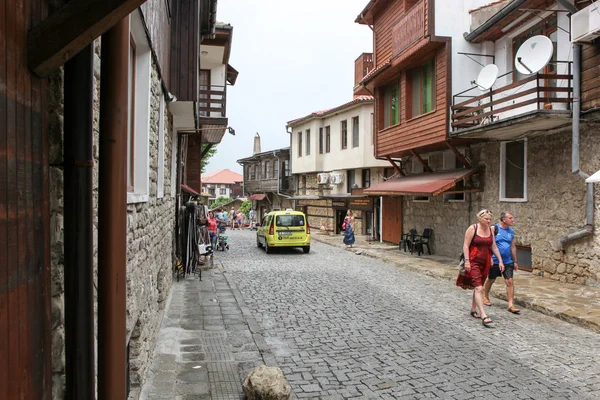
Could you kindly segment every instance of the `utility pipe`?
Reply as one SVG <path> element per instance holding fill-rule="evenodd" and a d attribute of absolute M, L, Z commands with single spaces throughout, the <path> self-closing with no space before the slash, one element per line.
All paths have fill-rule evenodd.
<path fill-rule="evenodd" d="M 93 185 L 92 181 L 93 159 L 92 152 L 93 136 L 93 46 L 90 44 L 67 62 L 64 71 L 64 188 L 64 275 L 66 394 L 67 400 L 88 399 L 95 399 L 94 326 L 93 245 Z"/>
<path fill-rule="evenodd" d="M 126 172 L 128 124 L 128 77 L 130 36 L 129 19 L 127 16 L 102 36 L 101 78 L 100 97 L 100 137 L 98 237 L 98 400 L 126 400 L 126 393 L 126 271 L 127 221 L 126 217 L 127 191 Z"/>
<path fill-rule="evenodd" d="M 580 170 L 580 127 L 581 105 L 581 45 L 577 44 L 573 44 L 573 105 L 572 128 L 572 173 L 578 175 L 584 179 L 588 178 L 589 175 Z M 558 241 L 558 249 L 563 250 L 565 245 L 570 241 L 584 237 L 593 235 L 594 231 L 594 192 L 593 183 L 587 183 L 586 192 L 586 224 L 584 229 L 560 237 Z"/>

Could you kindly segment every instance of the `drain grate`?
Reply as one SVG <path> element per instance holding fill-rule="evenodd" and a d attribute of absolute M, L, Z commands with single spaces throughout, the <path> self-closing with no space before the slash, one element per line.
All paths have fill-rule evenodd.
<path fill-rule="evenodd" d="M 226 362 L 209 362 L 207 365 L 211 390 L 212 399 L 214 400 L 243 399 L 243 392 L 240 381 L 236 363 Z"/>

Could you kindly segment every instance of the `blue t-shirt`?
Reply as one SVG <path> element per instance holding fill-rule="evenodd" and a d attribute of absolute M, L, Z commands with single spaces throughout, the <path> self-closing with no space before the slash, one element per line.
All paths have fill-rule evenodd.
<path fill-rule="evenodd" d="M 503 229 L 499 224 L 495 224 L 495 229 L 497 229 L 496 237 L 496 244 L 504 264 L 509 264 L 513 263 L 511 252 L 511 246 L 514 239 L 514 230 L 510 227 Z M 495 255 L 492 255 L 492 259 L 494 264 L 498 264 L 499 263 Z"/>

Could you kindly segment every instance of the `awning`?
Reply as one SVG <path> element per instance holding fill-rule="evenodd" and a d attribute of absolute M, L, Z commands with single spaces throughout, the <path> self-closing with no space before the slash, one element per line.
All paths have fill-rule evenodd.
<path fill-rule="evenodd" d="M 254 200 L 259 201 L 264 199 L 268 196 L 265 194 L 254 194 L 250 196 L 249 196 L 248 200 Z"/>
<path fill-rule="evenodd" d="M 414 174 L 391 179 L 363 190 L 365 194 L 374 195 L 436 195 L 448 190 L 455 186 L 457 182 L 472 175 L 478 171 L 475 169 L 466 169 L 461 169 L 451 170 L 429 173 Z"/>
<path fill-rule="evenodd" d="M 201 194 L 190 187 L 186 185 L 182 184 L 181 187 L 181 189 L 189 194 L 196 196 L 201 196 Z"/>

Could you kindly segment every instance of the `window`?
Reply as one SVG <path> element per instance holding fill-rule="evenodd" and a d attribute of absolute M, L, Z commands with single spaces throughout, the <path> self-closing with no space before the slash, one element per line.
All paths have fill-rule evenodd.
<path fill-rule="evenodd" d="M 284 177 L 288 177 L 290 176 L 289 161 L 289 160 L 285 159 L 287 160 L 283 160 Z"/>
<path fill-rule="evenodd" d="M 400 111 L 399 102 L 399 82 L 395 82 L 383 88 L 383 100 L 382 104 L 383 120 L 383 128 L 398 124 L 400 120 L 399 115 Z"/>
<path fill-rule="evenodd" d="M 323 154 L 324 142 L 323 129 L 321 126 L 319 129 L 319 154 Z"/>
<path fill-rule="evenodd" d="M 263 179 L 269 179 L 269 174 L 268 161 L 264 161 L 262 165 L 263 169 L 263 175 L 262 173 Z"/>
<path fill-rule="evenodd" d="M 412 169 L 414 174 L 424 173 L 424 166 L 415 156 L 412 160 Z M 413 196 L 413 201 L 418 202 L 429 202 L 429 196 Z M 427 157 L 420 157 L 422 158 L 425 165 L 428 166 L 429 164 L 429 158 Z"/>
<path fill-rule="evenodd" d="M 309 129 L 307 130 L 306 131 L 306 150 L 305 154 L 308 155 L 310 155 L 310 148 L 311 142 L 310 129 Z"/>
<path fill-rule="evenodd" d="M 384 180 L 386 180 L 392 177 L 395 173 L 394 168 L 388 167 L 390 168 L 384 168 Z"/>
<path fill-rule="evenodd" d="M 302 138 L 302 132 L 298 132 L 298 157 L 302 157 L 302 143 L 303 145 Z"/>
<path fill-rule="evenodd" d="M 273 171 L 272 164 L 275 162 L 266 161 L 266 177 L 267 179 L 271 179 L 275 176 L 273 176 Z"/>
<path fill-rule="evenodd" d="M 409 91 L 408 118 L 412 118 L 432 111 L 435 107 L 435 98 L 434 94 L 435 90 L 434 79 L 435 59 L 431 59 L 423 65 L 410 71 L 408 79 Z"/>
<path fill-rule="evenodd" d="M 274 169 L 273 167 L 274 172 L 273 177 L 275 178 L 279 178 L 279 160 L 275 160 L 274 159 L 273 164 Z"/>
<path fill-rule="evenodd" d="M 352 189 L 355 185 L 356 184 L 355 175 L 355 170 L 347 170 L 347 192 L 350 193 L 351 193 Z"/>
<path fill-rule="evenodd" d="M 214 196 L 215 194 L 215 188 L 209 188 L 208 191 L 209 194 Z"/>
<path fill-rule="evenodd" d="M 330 152 L 330 126 L 326 126 L 325 129 L 325 152 L 328 153 Z"/>
<path fill-rule="evenodd" d="M 362 187 L 365 188 L 371 187 L 370 186 L 370 169 L 363 169 L 362 172 Z"/>
<path fill-rule="evenodd" d="M 275 224 L 279 227 L 299 227 L 304 226 L 304 217 L 301 215 L 277 215 L 276 218 Z"/>
<path fill-rule="evenodd" d="M 341 149 L 347 149 L 348 141 L 347 125 L 347 121 L 345 120 L 343 121 L 341 121 Z"/>
<path fill-rule="evenodd" d="M 220 188 L 219 191 L 220 195 L 226 195 L 227 193 L 227 189 L 225 188 Z"/>
<path fill-rule="evenodd" d="M 255 180 L 255 167 L 253 166 L 249 166 L 248 169 L 248 179 L 251 180 Z"/>
<path fill-rule="evenodd" d="M 516 141 L 514 142 L 505 142 L 501 143 L 500 154 L 500 201 L 527 201 L 527 195 L 526 191 L 527 187 L 527 158 L 526 154 L 527 148 L 527 141 Z"/>
<path fill-rule="evenodd" d="M 127 200 L 129 204 L 134 203 L 147 202 L 149 198 L 150 174 L 150 139 L 151 77 L 152 66 L 150 49 L 142 21 L 139 13 L 131 13 L 130 18 L 130 37 L 128 77 L 128 118 L 127 157 Z M 160 129 L 157 137 L 152 139 L 160 141 Z"/>
<path fill-rule="evenodd" d="M 359 145 L 359 118 L 358 116 L 352 118 L 352 147 L 358 147 Z"/>
<path fill-rule="evenodd" d="M 254 166 L 255 178 L 256 180 L 260 180 L 260 165 L 256 165 Z"/>
<path fill-rule="evenodd" d="M 459 168 L 464 167 L 452 151 L 445 151 L 443 154 L 443 170 L 450 170 Z M 461 202 L 465 200 L 465 193 L 452 193 L 450 194 L 443 194 L 443 201 L 454 202 Z M 448 190 L 452 191 L 457 190 L 461 190 L 465 188 L 465 183 L 464 179 L 456 183 L 456 185 L 452 188 Z M 464 149 L 461 149 L 460 151 L 464 156 Z"/>

